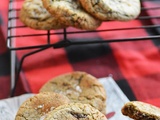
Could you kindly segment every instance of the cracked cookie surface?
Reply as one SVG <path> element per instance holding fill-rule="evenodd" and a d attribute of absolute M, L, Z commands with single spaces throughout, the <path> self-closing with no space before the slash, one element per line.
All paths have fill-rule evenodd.
<path fill-rule="evenodd" d="M 46 116 L 44 120 L 107 120 L 107 119 L 104 114 L 103 114 L 99 111 L 93 107 L 88 104 L 76 103 L 69 103 L 71 104 L 62 105 L 58 107 L 52 111 L 49 112 Z"/>
<path fill-rule="evenodd" d="M 40 120 L 44 118 L 47 112 L 51 111 L 57 107 L 64 104 L 68 104 L 70 101 L 66 96 L 59 94 L 51 92 L 43 92 L 38 94 L 37 94 L 23 102 L 20 107 L 16 115 L 15 120 Z"/>
<path fill-rule="evenodd" d="M 19 17 L 22 22 L 27 26 L 33 29 L 43 30 L 60 29 L 68 27 L 66 26 L 61 22 L 60 21 L 60 20 L 53 16 L 44 8 L 41 0 L 25 0 L 20 11 Z"/>
<path fill-rule="evenodd" d="M 160 120 L 160 108 L 157 107 L 150 104 L 138 101 L 132 101 L 127 103 L 123 106 L 123 107 L 121 111 L 122 111 L 122 114 L 127 116 L 136 120 Z"/>
<path fill-rule="evenodd" d="M 106 114 L 106 98 L 107 98 L 105 89 L 95 77 L 85 72 L 77 71 L 73 72 L 60 75 L 50 80 L 41 87 L 40 92 L 52 91 L 58 93 L 60 93 L 67 96 L 72 102 L 79 102 L 89 104 L 94 107 L 96 108 L 103 113 Z"/>
<path fill-rule="evenodd" d="M 44 7 L 52 14 L 56 16 L 59 19 L 65 24 L 68 26 L 71 26 L 79 29 L 88 30 L 94 30 L 100 26 L 101 25 L 101 21 L 96 19 L 85 11 L 84 10 L 81 6 L 78 0 L 42 0 L 43 2 Z"/>
<path fill-rule="evenodd" d="M 140 2 L 140 0 L 79 0 L 84 9 L 91 14 L 97 18 L 103 21 L 108 20 L 113 20 L 126 21 L 134 19 L 140 14 L 141 7 Z"/>

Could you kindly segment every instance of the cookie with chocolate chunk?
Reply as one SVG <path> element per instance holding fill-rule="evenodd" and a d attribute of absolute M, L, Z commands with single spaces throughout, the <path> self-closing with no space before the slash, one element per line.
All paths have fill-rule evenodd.
<path fill-rule="evenodd" d="M 47 112 L 51 111 L 57 107 L 64 104 L 68 104 L 70 101 L 66 96 L 59 94 L 51 92 L 41 92 L 43 93 L 36 94 L 32 97 L 23 102 L 21 106 L 20 106 L 15 118 L 15 120 L 40 120 L 44 118 Z"/>
<path fill-rule="evenodd" d="M 99 20 L 98 20 L 86 12 L 81 6 L 79 2 L 79 0 L 42 0 L 43 2 L 44 7 L 53 15 L 54 15 L 61 21 L 68 26 L 71 26 L 79 29 L 88 30 L 94 30 L 100 26 L 102 22 Z"/>
<path fill-rule="evenodd" d="M 65 24 L 64 24 L 58 19 L 53 15 L 52 15 L 44 8 L 41 0 L 25 0 L 20 11 L 19 17 L 22 22 L 27 26 L 33 29 L 41 30 L 45 30 L 58 29 L 66 28 Z"/>
<path fill-rule="evenodd" d="M 153 105 L 146 103 L 138 101 L 132 101 L 127 103 L 123 106 L 122 110 L 122 114 L 126 116 L 130 116 L 129 117 L 134 119 L 137 120 L 160 120 L 160 108 L 157 107 Z"/>
<path fill-rule="evenodd" d="M 44 120 L 107 120 L 107 119 L 104 114 L 103 114 L 99 111 L 93 107 L 88 104 L 74 103 L 69 103 L 71 104 L 62 105 L 58 107 L 52 111 L 47 114 Z"/>
<path fill-rule="evenodd" d="M 79 0 L 84 9 L 89 13 L 98 19 L 103 20 L 101 21 L 111 20 L 126 21 L 134 19 L 140 14 L 141 9 L 140 0 Z"/>
<path fill-rule="evenodd" d="M 60 75 L 50 80 L 41 87 L 40 92 L 46 92 L 46 91 L 59 93 L 67 96 L 71 101 L 72 102 L 79 102 L 87 104 L 89 104 L 94 107 L 96 108 L 103 113 L 106 114 L 106 101 L 107 95 L 106 97 L 106 92 L 102 84 L 98 81 L 96 77 L 92 76 L 92 75 L 85 72 L 77 71 L 73 71 L 75 72 L 72 72 Z"/>

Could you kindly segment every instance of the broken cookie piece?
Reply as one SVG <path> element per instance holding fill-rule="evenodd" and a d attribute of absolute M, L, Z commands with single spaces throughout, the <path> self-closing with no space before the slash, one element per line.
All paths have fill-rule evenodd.
<path fill-rule="evenodd" d="M 160 120 L 160 108 L 157 107 L 150 104 L 138 101 L 133 101 L 126 103 L 123 107 L 121 111 L 123 115 L 127 116 L 136 120 Z"/>

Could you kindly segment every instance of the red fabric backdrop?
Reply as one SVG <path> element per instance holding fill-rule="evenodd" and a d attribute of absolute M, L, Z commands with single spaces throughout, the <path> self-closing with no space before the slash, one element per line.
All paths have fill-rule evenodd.
<path fill-rule="evenodd" d="M 160 41 L 159 39 L 155 41 L 151 40 L 145 41 L 118 42 L 106 44 L 92 44 L 71 46 L 63 48 L 56 49 L 50 48 L 41 52 L 37 53 L 26 58 L 23 64 L 22 72 L 25 79 L 20 80 L 27 82 L 27 91 L 37 93 L 41 86 L 46 82 L 52 78 L 58 75 L 68 72 L 80 70 L 81 71 L 85 71 L 93 75 L 98 78 L 105 77 L 111 74 L 119 86 L 127 96 L 131 100 L 138 100 L 147 102 L 155 105 L 160 107 L 160 89 L 159 91 L 160 83 L 160 57 L 159 44 L 156 44 Z M 73 41 L 82 40 L 90 40 L 94 39 L 104 41 L 104 40 L 121 38 L 130 37 L 140 37 L 147 36 L 151 34 L 147 29 L 133 29 L 135 30 L 116 31 L 81 34 L 68 35 L 68 39 L 75 40 Z M 143 26 L 146 22 L 138 20 L 135 20 L 127 22 L 105 22 L 98 28 L 99 30 L 106 29 L 112 29 L 134 27 Z M 30 37 L 16 38 L 16 47 L 25 46 L 40 45 L 46 43 L 46 36 L 36 36 L 34 37 Z M 15 30 L 15 35 L 33 34 L 46 33 L 46 31 L 41 31 L 33 30 L 29 28 L 19 28 Z M 62 40 L 62 36 L 58 35 L 51 35 L 51 42 L 55 43 Z M 20 61 L 23 55 L 32 51 L 33 50 L 22 50 L 17 52 L 17 56 Z M 155 11 L 147 11 L 147 15 L 151 16 L 160 14 L 160 9 Z M 143 4 L 147 7 L 160 6 L 159 4 L 152 2 L 147 2 Z M 155 19 L 149 23 L 146 24 L 159 24 L 159 19 Z M 22 3 L 17 2 L 19 3 L 14 6 L 20 8 Z M 18 19 L 17 21 L 17 25 L 24 25 Z M 22 84 L 23 82 L 17 87 L 20 88 L 26 85 Z M 66 29 L 68 30 L 75 30 L 77 29 L 71 28 Z M 57 32 L 56 30 L 51 32 Z"/>

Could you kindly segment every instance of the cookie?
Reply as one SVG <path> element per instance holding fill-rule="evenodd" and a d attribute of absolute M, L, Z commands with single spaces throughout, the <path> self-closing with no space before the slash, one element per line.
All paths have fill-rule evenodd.
<path fill-rule="evenodd" d="M 23 102 L 18 111 L 16 115 L 15 120 L 39 120 L 43 119 L 46 114 L 47 113 L 52 110 L 59 106 L 64 104 L 68 104 L 70 101 L 67 97 L 56 93 L 50 92 L 44 92 L 37 94 Z"/>
<path fill-rule="evenodd" d="M 131 118 L 135 119 L 136 120 L 160 120 L 160 108 L 157 107 L 150 104 L 138 101 L 132 101 L 127 103 L 123 106 L 122 110 L 122 114 L 130 117 Z"/>
<path fill-rule="evenodd" d="M 79 0 L 42 0 L 43 2 L 44 7 L 53 15 L 54 15 L 61 21 L 68 26 L 71 26 L 79 29 L 88 30 L 94 30 L 100 26 L 102 22 L 101 21 L 96 19 L 85 11 L 84 10 L 81 6 L 79 2 Z"/>
<path fill-rule="evenodd" d="M 52 91 L 58 93 L 62 94 L 66 96 L 73 102 L 79 102 L 87 104 L 89 104 L 94 107 L 96 108 L 103 113 L 106 114 L 106 92 L 104 88 L 98 80 L 93 76 L 85 72 L 77 71 L 73 71 L 75 72 L 72 72 L 60 75 L 50 80 L 41 87 L 40 92 Z"/>
<path fill-rule="evenodd" d="M 53 16 L 44 8 L 41 0 L 25 0 L 20 11 L 19 16 L 19 17 L 21 21 L 22 22 L 27 26 L 33 29 L 43 30 L 60 29 L 68 27 L 66 26 L 60 22 L 60 20 Z"/>
<path fill-rule="evenodd" d="M 134 19 L 140 14 L 140 8 L 141 10 L 140 4 L 140 0 L 97 0 L 79 0 L 84 9 L 89 13 L 95 17 L 103 21 L 110 20 L 126 21 Z"/>
<path fill-rule="evenodd" d="M 93 107 L 88 104 L 74 103 L 69 103 L 71 104 L 62 105 L 58 107 L 54 110 L 49 112 L 46 116 L 44 120 L 107 120 L 107 119 L 104 114 L 103 114 L 99 111 Z"/>

